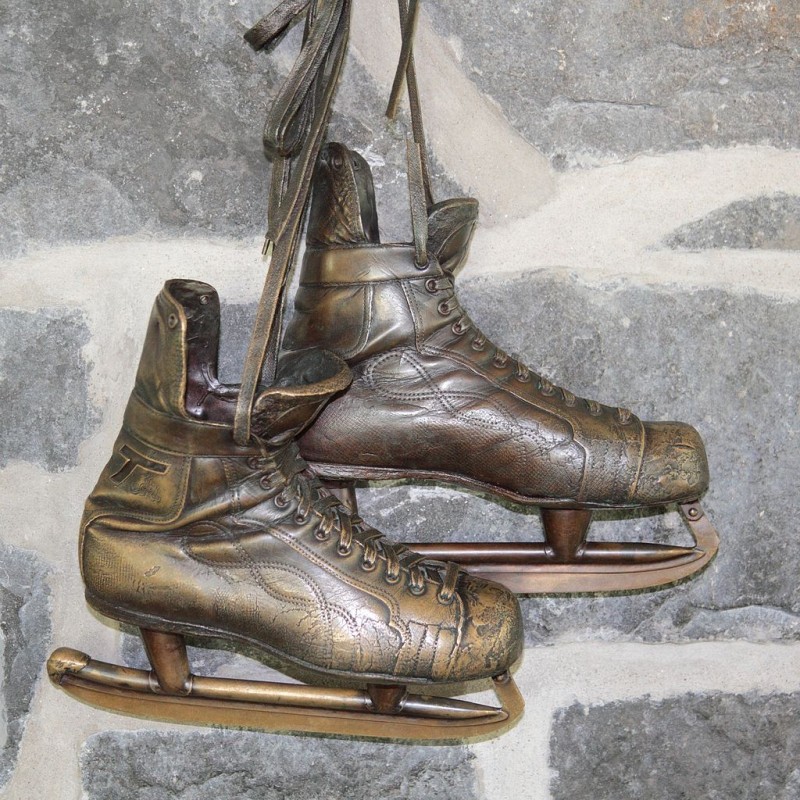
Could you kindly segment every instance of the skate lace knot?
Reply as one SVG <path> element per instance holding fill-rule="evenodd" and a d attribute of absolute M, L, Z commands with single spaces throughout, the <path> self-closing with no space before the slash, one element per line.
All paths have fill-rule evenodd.
<path fill-rule="evenodd" d="M 443 299 L 437 304 L 437 310 L 440 315 L 448 318 L 458 312 L 458 318 L 451 325 L 452 332 L 459 337 L 472 330 L 471 348 L 477 352 L 484 352 L 488 342 L 492 351 L 492 363 L 497 369 L 513 368 L 516 380 L 525 383 L 535 379 L 538 391 L 544 396 L 551 397 L 558 395 L 566 406 L 572 408 L 579 401 L 585 404 L 592 416 L 600 416 L 603 412 L 603 406 L 596 401 L 579 398 L 571 392 L 556 385 L 546 378 L 533 372 L 514 355 L 510 355 L 490 342 L 461 306 L 456 293 L 453 278 L 447 275 L 441 278 L 430 278 L 425 281 L 425 287 L 428 292 L 435 295 L 443 295 Z M 613 410 L 620 424 L 627 425 L 633 417 L 632 411 L 616 406 Z"/>
<path fill-rule="evenodd" d="M 336 550 L 341 557 L 350 556 L 355 545 L 361 549 L 361 568 L 366 572 L 372 572 L 382 559 L 385 563 L 384 581 L 391 585 L 399 583 L 405 573 L 407 577 L 407 590 L 415 595 L 423 595 L 429 580 L 439 583 L 438 600 L 448 605 L 454 598 L 460 571 L 457 565 L 429 560 L 399 544 L 392 544 L 355 514 L 351 514 L 309 469 L 293 445 L 282 453 L 262 459 L 251 459 L 248 465 L 268 470 L 260 481 L 262 486 L 269 489 L 271 498 L 277 509 L 288 509 L 295 501 L 294 520 L 297 524 L 305 524 L 312 515 L 318 518 L 313 534 L 316 541 L 327 542 L 334 533 L 338 538 Z"/>

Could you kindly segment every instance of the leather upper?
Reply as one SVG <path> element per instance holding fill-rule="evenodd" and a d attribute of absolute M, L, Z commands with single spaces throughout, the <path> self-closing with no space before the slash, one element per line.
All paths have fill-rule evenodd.
<path fill-rule="evenodd" d="M 438 204 L 430 210 L 429 244 L 433 252 L 427 265 L 418 268 L 412 245 L 382 245 L 357 226 L 339 224 L 334 241 L 326 238 L 326 219 L 320 210 L 311 220 L 308 247 L 302 267 L 294 314 L 283 343 L 290 352 L 325 346 L 347 360 L 355 376 L 349 389 L 329 403 L 301 440 L 301 451 L 311 462 L 325 464 L 326 474 L 335 474 L 337 466 L 434 474 L 440 477 L 498 487 L 523 501 L 590 506 L 637 506 L 695 499 L 708 487 L 708 468 L 702 441 L 693 427 L 677 422 L 644 423 L 628 411 L 581 399 L 532 372 L 487 340 L 457 301 L 454 272 L 464 260 L 477 214 L 476 202 L 465 199 Z M 356 199 L 365 196 L 374 201 L 371 185 L 337 195 L 328 169 L 315 206 L 337 203 L 337 218 L 365 216 Z M 360 230 L 352 243 L 342 244 L 342 230 Z M 329 161 L 333 152 L 347 151 L 342 145 L 327 144 Z M 336 175 L 342 182 L 352 177 L 342 172 Z"/>
<path fill-rule="evenodd" d="M 307 473 L 293 438 L 332 394 L 348 385 L 350 372 L 337 357 L 306 353 L 283 361 L 275 386 L 262 390 L 257 399 L 252 446 L 240 447 L 233 443 L 231 421 L 237 387 L 223 386 L 216 379 L 218 302 L 211 286 L 171 281 L 156 301 L 136 382 L 114 452 L 87 504 L 82 526 L 81 563 L 88 601 L 103 613 L 132 624 L 159 630 L 223 636 L 250 642 L 302 666 L 355 677 L 417 682 L 470 680 L 504 672 L 521 650 L 521 622 L 517 600 L 505 589 L 447 566 L 424 561 L 413 553 L 384 541 L 379 533 L 352 516 Z"/>

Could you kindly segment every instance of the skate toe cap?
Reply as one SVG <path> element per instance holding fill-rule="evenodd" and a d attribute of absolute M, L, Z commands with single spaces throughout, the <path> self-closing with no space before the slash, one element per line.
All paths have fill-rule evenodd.
<path fill-rule="evenodd" d="M 457 593 L 463 609 L 461 644 L 451 661 L 449 679 L 463 681 L 495 676 L 504 672 L 519 658 L 523 645 L 523 628 L 520 608 L 516 596 L 499 584 L 464 573 L 460 579 Z"/>
<path fill-rule="evenodd" d="M 709 472 L 705 449 L 700 435 L 692 426 L 678 422 L 644 422 L 645 436 L 641 468 L 633 500 L 642 504 L 653 504 L 684 501 L 696 499 L 708 488 Z"/>

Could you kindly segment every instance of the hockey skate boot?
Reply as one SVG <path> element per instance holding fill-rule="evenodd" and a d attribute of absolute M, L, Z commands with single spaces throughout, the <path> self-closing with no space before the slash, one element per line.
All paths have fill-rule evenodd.
<path fill-rule="evenodd" d="M 349 512 L 307 471 L 294 439 L 331 396 L 347 387 L 351 372 L 341 359 L 322 350 L 291 354 L 278 363 L 276 381 L 257 393 L 251 423 L 251 444 L 238 446 L 231 435 L 239 387 L 221 384 L 217 378 L 219 307 L 216 292 L 207 283 L 169 281 L 155 302 L 134 387 L 112 455 L 86 505 L 81 527 L 80 562 L 88 603 L 99 613 L 140 629 L 153 672 L 105 664 L 66 647 L 55 651 L 48 662 L 51 679 L 71 694 L 103 708 L 175 722 L 378 737 L 444 740 L 490 734 L 511 724 L 522 710 L 522 701 L 507 671 L 521 651 L 521 623 L 517 599 L 505 588 L 392 544 Z M 257 647 L 288 665 L 357 683 L 357 688 L 334 688 L 192 676 L 183 636 L 218 637 Z M 503 707 L 409 693 L 408 684 L 457 683 L 492 678 Z"/>
<path fill-rule="evenodd" d="M 412 545 L 432 557 L 456 560 L 472 572 L 499 581 L 518 593 L 626 590 L 668 584 L 702 569 L 716 551 L 719 539 L 697 501 L 709 484 L 704 444 L 692 426 L 676 422 L 644 422 L 626 410 L 583 399 L 549 382 L 490 342 L 461 307 L 455 289 L 456 274 L 465 258 L 477 217 L 477 201 L 467 198 L 431 204 L 423 165 L 413 143 L 408 150 L 414 244 L 380 244 L 371 169 L 362 157 L 339 143 L 328 143 L 320 154 L 314 178 L 307 244 L 293 316 L 283 344 L 292 353 L 323 346 L 345 358 L 355 373 L 351 386 L 327 406 L 300 441 L 301 451 L 319 477 L 343 483 L 354 508 L 353 481 L 382 479 L 431 480 L 463 487 L 520 504 L 540 506 L 546 539 L 543 543 L 456 543 Z M 594 509 L 641 509 L 677 503 L 695 538 L 695 547 L 586 541 L 587 529 Z"/>

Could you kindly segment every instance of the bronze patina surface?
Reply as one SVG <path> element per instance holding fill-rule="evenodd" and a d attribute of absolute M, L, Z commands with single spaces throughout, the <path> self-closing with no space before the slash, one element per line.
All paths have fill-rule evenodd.
<path fill-rule="evenodd" d="M 418 545 L 427 554 L 454 559 L 521 592 L 594 591 L 639 588 L 669 583 L 701 569 L 717 550 L 717 536 L 695 501 L 708 487 L 708 467 L 702 440 L 694 427 L 678 422 L 644 422 L 629 411 L 582 399 L 546 380 L 490 342 L 459 303 L 455 286 L 456 273 L 464 262 L 477 218 L 477 202 L 469 197 L 428 203 L 429 188 L 421 165 L 416 190 L 412 167 L 411 206 L 423 206 L 425 214 L 412 214 L 416 233 L 412 244 L 380 244 L 372 178 L 366 160 L 340 143 L 327 143 L 320 156 L 315 175 L 307 243 L 293 317 L 283 344 L 290 352 L 323 345 L 345 358 L 355 373 L 351 386 L 325 408 L 301 441 L 301 450 L 320 476 L 337 481 L 396 479 L 432 480 L 463 486 L 519 503 L 544 507 L 546 543 L 517 546 L 495 543 Z M 689 548 L 648 544 L 614 545 L 584 540 L 592 509 L 653 507 L 670 503 L 683 505 L 698 546 Z"/>
<path fill-rule="evenodd" d="M 193 707 L 207 709 L 212 702 L 290 705 L 294 710 L 272 714 L 252 708 L 237 723 L 283 728 L 305 707 L 322 707 L 330 712 L 401 714 L 433 721 L 411 723 L 408 733 L 436 739 L 475 734 L 466 730 L 511 722 L 511 712 L 445 700 L 425 703 L 403 691 L 389 704 L 383 688 L 341 697 L 320 688 L 307 697 L 297 688 L 198 679 L 190 673 L 182 638 L 186 634 L 227 638 L 256 646 L 293 665 L 373 685 L 452 683 L 502 676 L 521 653 L 522 631 L 517 600 L 500 586 L 462 572 L 453 564 L 430 562 L 401 546 L 394 546 L 348 511 L 307 472 L 294 438 L 332 395 L 348 386 L 351 372 L 339 358 L 323 351 L 291 355 L 279 363 L 274 385 L 260 390 L 253 409 L 253 443 L 245 448 L 233 442 L 233 420 L 239 388 L 222 384 L 215 378 L 220 308 L 216 293 L 208 284 L 171 280 L 156 299 L 133 392 L 112 456 L 88 500 L 81 528 L 80 562 L 88 603 L 104 615 L 140 627 L 156 677 L 56 651 L 52 672 L 65 688 L 113 709 L 136 711 L 129 692 L 135 692 L 140 712 L 177 720 L 176 697 L 194 697 Z M 363 735 L 390 735 L 370 717 Z M 230 705 L 209 720 L 235 719 Z M 198 710 L 191 720 L 204 721 Z"/>
<path fill-rule="evenodd" d="M 349 385 L 350 371 L 341 359 L 324 351 L 289 355 L 278 364 L 274 385 L 259 390 L 252 413 L 252 443 L 244 448 L 233 441 L 233 422 L 239 387 L 223 385 L 216 378 L 219 319 L 219 299 L 210 285 L 189 281 L 169 281 L 155 302 L 133 391 L 111 459 L 88 500 L 81 528 L 80 561 L 88 603 L 104 615 L 141 628 L 154 675 L 103 664 L 73 651 L 56 651 L 50 673 L 69 691 L 106 707 L 168 719 L 290 729 L 302 709 L 317 708 L 299 729 L 330 732 L 340 711 L 369 717 L 342 730 L 372 736 L 393 735 L 372 716 L 390 713 L 410 718 L 399 728 L 405 736 L 440 739 L 482 734 L 511 723 L 520 709 L 496 709 L 443 699 L 427 701 L 406 693 L 405 684 L 455 683 L 502 676 L 519 655 L 523 636 L 516 598 L 500 586 L 463 572 L 454 565 L 428 561 L 403 547 L 394 546 L 348 511 L 307 472 L 294 438 L 332 396 Z M 182 637 L 187 634 L 223 638 L 254 645 L 292 665 L 368 684 L 369 690 L 351 693 L 263 684 L 199 678 L 190 673 Z"/>

